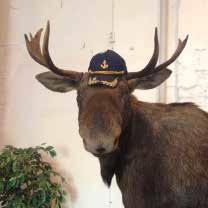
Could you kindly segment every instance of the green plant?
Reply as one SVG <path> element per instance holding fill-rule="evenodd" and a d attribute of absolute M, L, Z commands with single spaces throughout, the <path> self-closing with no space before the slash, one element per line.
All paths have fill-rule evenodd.
<path fill-rule="evenodd" d="M 64 181 L 64 178 L 58 173 L 53 170 L 49 162 L 44 162 L 42 158 L 42 152 L 48 153 L 52 157 L 56 157 L 56 152 L 52 146 L 47 146 L 43 145 L 32 148 L 16 148 L 12 146 L 7 146 L 1 151 L 0 158 L 0 200 L 2 208 L 60 208 L 65 199 L 65 192 L 61 184 L 53 182 L 52 177 L 57 177 Z"/>

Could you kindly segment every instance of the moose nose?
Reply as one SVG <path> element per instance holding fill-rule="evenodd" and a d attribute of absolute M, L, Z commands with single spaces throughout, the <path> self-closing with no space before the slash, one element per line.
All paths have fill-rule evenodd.
<path fill-rule="evenodd" d="M 101 154 L 105 152 L 106 150 L 106 149 L 102 147 L 99 147 L 96 149 L 97 153 Z"/>

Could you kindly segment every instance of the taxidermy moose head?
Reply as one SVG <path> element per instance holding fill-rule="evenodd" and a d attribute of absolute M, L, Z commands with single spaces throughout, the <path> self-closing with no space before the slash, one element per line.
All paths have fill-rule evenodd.
<path fill-rule="evenodd" d="M 49 43 L 50 25 L 48 22 L 43 42 L 42 51 L 40 47 L 40 40 L 42 29 L 37 32 L 34 37 L 30 33 L 30 41 L 26 34 L 25 38 L 28 51 L 30 55 L 35 61 L 49 69 L 49 72 L 41 73 L 36 76 L 37 80 L 43 84 L 47 88 L 53 91 L 64 93 L 73 90 L 77 90 L 77 101 L 79 109 L 79 130 L 80 134 L 83 139 L 84 145 L 87 150 L 95 155 L 99 156 L 113 152 L 118 148 L 119 139 L 122 131 L 126 126 L 131 112 L 129 110 L 131 93 L 136 89 L 140 89 L 145 90 L 154 88 L 158 86 L 166 80 L 170 76 L 171 72 L 167 67 L 180 55 L 186 44 L 188 37 L 183 41 L 179 40 L 178 46 L 175 52 L 169 60 L 157 66 L 159 51 L 157 29 L 155 30 L 154 47 L 154 52 L 148 64 L 140 72 L 131 72 L 127 73 L 125 62 L 120 56 L 113 51 L 109 50 L 103 53 L 95 55 L 92 59 L 90 64 L 89 71 L 81 73 L 74 71 L 61 69 L 55 66 L 50 56 L 48 48 Z"/>
<path fill-rule="evenodd" d="M 200 109 L 192 103 L 174 103 L 170 104 L 148 103 L 138 101 L 131 93 L 136 89 L 151 89 L 156 87 L 166 80 L 170 76 L 171 72 L 167 67 L 180 55 L 186 44 L 188 37 L 183 41 L 179 40 L 178 47 L 170 59 L 157 66 L 159 51 L 157 32 L 155 29 L 154 48 L 154 52 L 148 64 L 140 72 L 127 72 L 125 61 L 118 54 L 111 50 L 95 55 L 91 60 L 88 72 L 82 73 L 57 68 L 52 61 L 48 49 L 50 28 L 48 23 L 44 37 L 42 51 L 40 47 L 40 40 L 42 29 L 38 31 L 34 37 L 31 35 L 30 40 L 25 36 L 28 52 L 35 61 L 49 69 L 50 71 L 35 76 L 44 86 L 53 91 L 58 92 L 67 92 L 73 90 L 77 90 L 77 99 L 79 110 L 79 131 L 86 149 L 93 154 L 98 156 L 101 169 L 101 175 L 105 183 L 110 186 L 112 178 L 115 175 L 119 187 L 122 193 L 123 201 L 125 208 L 150 208 L 154 207 L 161 208 L 173 208 L 178 207 L 201 208 L 208 207 L 208 141 L 207 137 L 208 133 L 208 114 Z"/>

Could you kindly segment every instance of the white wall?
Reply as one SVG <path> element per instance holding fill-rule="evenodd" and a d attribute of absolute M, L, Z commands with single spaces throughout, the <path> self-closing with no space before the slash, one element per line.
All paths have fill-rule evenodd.
<path fill-rule="evenodd" d="M 7 117 L 4 121 L 5 142 L 20 146 L 40 145 L 43 141 L 53 145 L 58 149 L 59 158 L 65 169 L 71 172 L 78 190 L 78 199 L 74 206 L 76 208 L 104 208 L 109 207 L 109 190 L 103 185 L 99 172 L 99 165 L 97 159 L 84 150 L 81 139 L 78 133 L 76 93 L 60 94 L 51 92 L 42 87 L 34 78 L 36 74 L 46 70 L 31 59 L 27 53 L 23 37 L 23 33 L 34 32 L 41 27 L 45 27 L 46 22 L 49 18 L 51 22 L 50 50 L 54 61 L 59 67 L 83 71 L 87 70 L 89 61 L 92 55 L 111 47 L 110 40 L 110 34 L 114 30 L 115 40 L 114 49 L 126 58 L 129 71 L 141 69 L 148 61 L 152 54 L 154 29 L 155 25 L 161 27 L 160 0 L 127 1 L 123 0 L 115 0 L 114 18 L 112 20 L 112 1 L 90 0 L 92 1 L 70 0 L 0 0 L 1 19 L 0 46 L 1 73 L 6 71 L 8 79 L 2 78 L 7 84 L 7 91 L 3 98 L 7 98 L 6 113 Z M 207 33 L 205 17 L 208 5 L 205 0 L 172 0 L 169 5 L 169 28 L 168 39 L 170 44 L 167 49 L 169 54 L 173 51 L 177 35 L 184 37 L 187 32 L 191 35 L 188 46 L 177 65 L 172 65 L 171 68 L 177 71 L 168 83 L 168 101 L 194 100 L 205 108 L 208 106 L 207 92 L 203 91 L 208 87 L 206 54 Z M 157 101 L 157 90 L 149 91 L 139 91 L 135 94 L 142 100 Z M 113 185 L 111 192 L 112 203 L 110 207 L 122 207 L 121 197 L 116 185 Z"/>
<path fill-rule="evenodd" d="M 207 24 L 208 1 L 203 0 L 197 1 L 192 1 L 184 0 L 181 3 L 180 10 L 179 34 L 184 34 L 186 31 L 190 33 L 190 40 L 188 49 L 184 55 L 184 59 L 179 63 L 178 70 L 179 72 L 178 77 L 178 100 L 182 102 L 185 101 L 190 100 L 197 103 L 204 109 L 208 110 L 208 56 L 208 29 L 205 25 Z"/>
<path fill-rule="evenodd" d="M 207 62 L 208 52 L 207 44 L 208 42 L 208 28 L 206 27 L 207 19 L 208 1 L 204 0 L 200 0 L 196 1 L 192 0 L 173 0 L 170 4 L 170 9 L 169 38 L 169 53 L 171 53 L 176 45 L 179 36 L 182 40 L 189 33 L 189 38 L 188 43 L 184 51 L 178 60 L 172 66 L 174 73 L 172 77 L 168 82 L 168 102 L 174 102 L 172 101 L 181 102 L 194 102 L 204 109 L 208 111 L 208 60 Z"/>

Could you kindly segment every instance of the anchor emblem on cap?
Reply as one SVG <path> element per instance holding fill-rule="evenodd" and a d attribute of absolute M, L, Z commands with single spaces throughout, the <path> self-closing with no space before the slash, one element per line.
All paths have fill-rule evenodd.
<path fill-rule="evenodd" d="M 109 65 L 108 64 L 106 60 L 105 59 L 101 65 L 100 64 L 101 68 L 105 69 L 108 68 Z"/>

